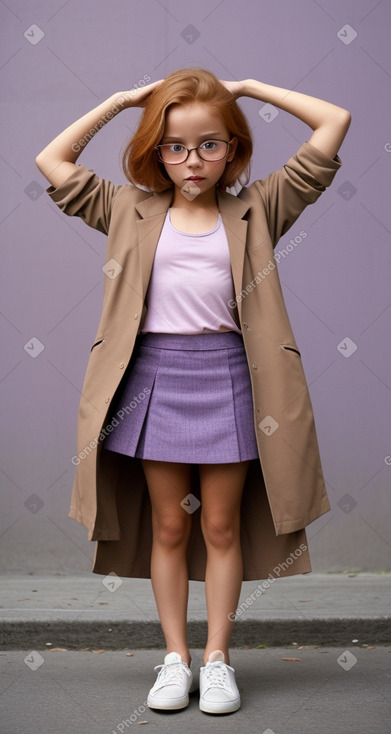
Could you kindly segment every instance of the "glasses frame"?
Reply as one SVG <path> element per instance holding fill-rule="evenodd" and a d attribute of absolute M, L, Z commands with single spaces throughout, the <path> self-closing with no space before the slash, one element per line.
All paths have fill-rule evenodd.
<path fill-rule="evenodd" d="M 228 141 L 211 138 L 205 140 L 196 147 L 189 149 L 185 146 L 183 146 L 187 152 L 186 159 L 176 162 L 169 163 L 163 160 L 160 150 L 160 148 L 175 144 L 176 143 L 172 143 L 160 144 L 154 147 L 157 152 L 159 160 L 166 165 L 179 165 L 187 161 L 191 152 L 195 150 L 200 159 L 204 161 L 212 163 L 222 160 L 228 156 L 229 152 L 229 147 L 233 141 L 233 137 Z M 227 144 L 227 149 L 225 155 L 218 159 L 211 160 L 203 158 L 198 149 L 206 142 L 221 142 Z"/>

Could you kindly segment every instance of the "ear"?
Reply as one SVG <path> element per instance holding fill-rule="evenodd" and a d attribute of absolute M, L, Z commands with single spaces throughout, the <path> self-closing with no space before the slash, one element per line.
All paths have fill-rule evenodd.
<path fill-rule="evenodd" d="M 227 162 L 231 162 L 233 159 L 235 155 L 236 150 L 238 143 L 238 139 L 237 137 L 233 137 L 231 142 L 230 145 L 230 152 L 227 157 Z"/>

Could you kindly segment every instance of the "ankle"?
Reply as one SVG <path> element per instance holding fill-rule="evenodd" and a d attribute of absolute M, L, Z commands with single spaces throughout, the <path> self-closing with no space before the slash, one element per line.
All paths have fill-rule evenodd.
<path fill-rule="evenodd" d="M 190 668 L 191 660 L 192 660 L 191 656 L 189 652 L 181 652 L 178 649 L 172 650 L 167 649 L 167 653 L 172 652 L 177 652 L 180 654 L 182 662 L 185 662 Z"/>
<path fill-rule="evenodd" d="M 224 661 L 227 665 L 231 665 L 230 664 L 229 652 L 224 650 L 225 649 L 217 647 L 212 649 L 206 650 L 205 651 L 202 657 L 202 663 L 204 667 L 208 661 L 210 653 L 214 651 L 215 649 L 219 649 L 223 651 L 224 653 Z"/>

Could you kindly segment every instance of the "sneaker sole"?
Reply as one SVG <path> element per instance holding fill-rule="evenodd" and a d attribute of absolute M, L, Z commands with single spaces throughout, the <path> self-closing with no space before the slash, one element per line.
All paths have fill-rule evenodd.
<path fill-rule="evenodd" d="M 189 696 L 179 699 L 175 702 L 163 701 L 165 700 L 159 701 L 149 701 L 147 698 L 147 703 L 148 707 L 152 709 L 165 710 L 179 710 L 187 707 L 189 703 Z"/>
<path fill-rule="evenodd" d="M 205 713 L 216 714 L 221 714 L 233 712 L 237 711 L 240 707 L 241 703 L 240 699 L 235 701 L 224 704 L 219 703 L 213 704 L 200 701 L 199 706 L 200 710 Z"/>

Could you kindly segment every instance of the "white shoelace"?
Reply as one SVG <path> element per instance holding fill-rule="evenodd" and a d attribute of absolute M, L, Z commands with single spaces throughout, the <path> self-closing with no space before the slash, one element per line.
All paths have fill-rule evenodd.
<path fill-rule="evenodd" d="M 230 688 L 230 682 L 226 664 L 220 661 L 216 661 L 205 666 L 204 674 L 207 682 L 207 688 L 212 687 L 226 688 Z"/>
<path fill-rule="evenodd" d="M 160 686 L 174 684 L 178 683 L 182 683 L 182 679 L 183 673 L 190 675 L 190 670 L 182 663 L 173 663 L 166 665 L 162 664 L 162 665 L 155 666 L 154 670 L 160 670 L 155 684 Z"/>

